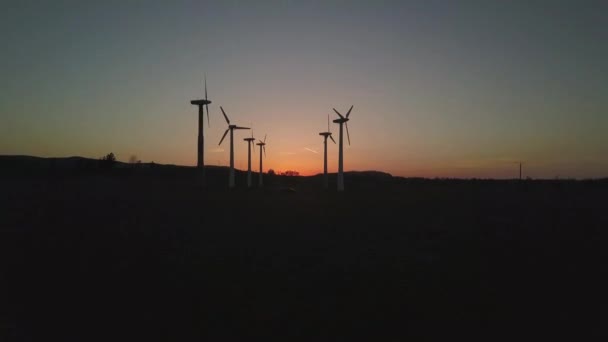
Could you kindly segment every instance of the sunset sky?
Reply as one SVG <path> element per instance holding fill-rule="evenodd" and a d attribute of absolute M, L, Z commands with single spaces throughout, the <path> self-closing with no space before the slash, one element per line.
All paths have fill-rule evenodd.
<path fill-rule="evenodd" d="M 323 172 L 323 138 L 317 134 L 327 129 L 327 115 L 335 119 L 332 107 L 344 113 L 354 104 L 349 127 L 352 145 L 345 147 L 345 170 L 381 170 L 398 176 L 512 178 L 518 175 L 518 161 L 524 161 L 524 176 L 539 178 L 591 178 L 608 176 L 608 1 L 291 1 L 3 1 L 0 17 L 0 155 L 15 155 L 100 157 L 112 151 L 122 162 L 135 155 L 144 162 L 185 165 L 196 165 L 197 110 L 189 101 L 204 96 L 202 80 L 206 72 L 210 100 L 211 128 L 205 127 L 205 164 L 228 165 L 229 140 L 217 146 L 226 126 L 219 107 L 224 108 L 234 124 L 253 127 L 256 139 L 268 134 L 265 169 L 294 170 L 306 175 Z M 246 169 L 248 131 L 235 131 L 236 168 Z M 329 171 L 337 171 L 338 145 L 329 144 Z M 337 141 L 338 126 L 332 123 L 331 128 Z M 257 171 L 258 153 L 252 162 Z"/>

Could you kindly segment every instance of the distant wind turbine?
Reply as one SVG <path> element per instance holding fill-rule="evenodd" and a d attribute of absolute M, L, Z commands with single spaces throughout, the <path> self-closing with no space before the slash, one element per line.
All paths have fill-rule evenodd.
<path fill-rule="evenodd" d="M 233 133 L 234 129 L 250 129 L 247 127 L 240 127 L 236 125 L 231 125 L 228 117 L 222 107 L 220 105 L 220 108 L 228 124 L 228 128 L 223 135 L 218 145 L 222 145 L 221 144 L 229 131 L 230 133 L 230 159 L 229 182 L 229 188 L 234 188 L 235 184 L 234 160 L 234 154 Z"/>
<path fill-rule="evenodd" d="M 521 182 L 522 178 L 522 166 L 523 162 L 519 162 L 519 179 Z"/>
<path fill-rule="evenodd" d="M 354 106 L 352 104 L 350 108 L 344 117 L 341 113 L 339 113 L 334 107 L 333 109 L 336 114 L 338 114 L 339 118 L 332 121 L 339 124 L 339 163 L 338 167 L 337 188 L 338 191 L 344 191 L 344 186 L 343 163 L 343 126 L 346 125 L 346 129 L 349 146 L 350 144 L 350 139 L 349 135 L 347 122 L 349 121 L 349 116 Z"/>
<path fill-rule="evenodd" d="M 212 103 L 208 99 L 207 94 L 206 75 L 204 75 L 204 83 L 205 99 L 193 100 L 189 102 L 194 105 L 198 105 L 198 133 L 197 156 L 197 168 L 201 171 L 199 172 L 200 178 L 200 184 L 203 185 L 205 184 L 204 153 L 204 136 L 203 134 L 204 110 L 205 107 L 207 111 L 208 125 L 210 128 L 209 113 L 208 104 Z"/>
<path fill-rule="evenodd" d="M 318 134 L 324 137 L 324 169 L 323 184 L 324 188 L 328 189 L 328 178 L 327 147 L 327 142 L 328 136 L 334 143 L 335 144 L 336 143 L 332 135 L 330 128 L 329 119 L 329 114 L 327 122 L 328 128 L 326 132 L 322 132 Z"/>
<path fill-rule="evenodd" d="M 251 164 L 251 156 L 252 148 L 253 148 L 255 152 L 255 147 L 254 143 L 255 139 L 253 136 L 253 129 L 251 137 L 245 138 L 244 141 L 247 141 L 248 145 L 248 166 L 247 181 L 247 185 L 249 189 L 252 185 Z"/>
<path fill-rule="evenodd" d="M 259 187 L 263 187 L 263 165 L 262 150 L 264 154 L 264 158 L 266 155 L 265 148 L 266 142 L 265 144 L 266 139 L 266 135 L 265 134 L 263 142 L 261 139 L 257 144 L 255 144 L 259 146 L 260 154 L 260 158 L 259 177 Z"/>

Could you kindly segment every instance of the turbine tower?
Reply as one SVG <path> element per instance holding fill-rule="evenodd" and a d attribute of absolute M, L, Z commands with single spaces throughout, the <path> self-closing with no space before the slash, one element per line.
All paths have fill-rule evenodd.
<path fill-rule="evenodd" d="M 324 169 L 323 184 L 324 188 L 328 188 L 328 172 L 327 164 L 328 166 L 327 159 L 327 140 L 328 136 L 334 143 L 335 144 L 336 143 L 334 139 L 330 130 L 329 119 L 329 114 L 328 117 L 328 129 L 325 133 L 324 131 L 318 134 L 324 137 Z"/>
<path fill-rule="evenodd" d="M 229 131 L 230 133 L 230 158 L 229 181 L 229 188 L 234 188 L 235 184 L 234 161 L 234 154 L 233 133 L 234 129 L 250 129 L 247 127 L 240 127 L 236 125 L 231 125 L 228 117 L 222 107 L 220 105 L 220 108 L 228 124 L 228 128 L 223 135 L 218 145 L 222 145 L 221 144 Z"/>
<path fill-rule="evenodd" d="M 198 133 L 197 156 L 197 168 L 200 170 L 199 175 L 200 179 L 199 181 L 201 185 L 205 184 L 204 154 L 204 137 L 203 133 L 204 111 L 205 106 L 207 110 L 208 125 L 210 128 L 209 113 L 208 104 L 212 103 L 208 99 L 207 95 L 206 74 L 204 77 L 204 81 L 205 99 L 194 100 L 190 101 L 192 105 L 198 105 Z"/>
<path fill-rule="evenodd" d="M 253 136 L 253 129 L 251 137 L 245 138 L 244 141 L 247 141 L 248 145 L 248 167 L 247 180 L 247 184 L 248 188 L 252 188 L 252 183 L 251 164 L 251 156 L 252 146 L 255 152 L 255 147 L 254 143 L 255 139 Z"/>
<path fill-rule="evenodd" d="M 519 162 L 519 179 L 521 182 L 522 178 L 522 166 L 523 162 Z"/>
<path fill-rule="evenodd" d="M 339 118 L 332 121 L 339 124 L 339 159 L 338 166 L 337 189 L 339 191 L 344 191 L 344 186 L 343 163 L 343 126 L 346 125 L 346 129 L 349 146 L 350 144 L 350 139 L 349 135 L 347 122 L 349 121 L 349 116 L 352 110 L 354 105 L 351 106 L 346 115 L 344 116 L 340 113 L 334 108 L 333 109 L 336 114 L 338 114 Z"/>
<path fill-rule="evenodd" d="M 262 187 L 263 185 L 263 166 L 262 159 L 263 161 L 262 155 L 262 151 L 264 152 L 264 156 L 266 156 L 265 149 L 266 142 L 265 144 L 266 139 L 266 135 L 265 134 L 263 142 L 261 139 L 257 144 L 255 144 L 259 146 L 260 154 L 260 158 L 259 177 L 259 187 Z"/>

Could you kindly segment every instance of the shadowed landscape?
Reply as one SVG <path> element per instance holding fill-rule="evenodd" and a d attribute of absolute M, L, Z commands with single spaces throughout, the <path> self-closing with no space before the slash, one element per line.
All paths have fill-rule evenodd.
<path fill-rule="evenodd" d="M 330 175 L 330 190 L 323 190 L 321 177 L 265 176 L 265 189 L 228 188 L 228 168 L 207 167 L 207 188 L 196 186 L 196 168 L 165 165 L 132 165 L 119 163 L 111 168 L 102 168 L 97 160 L 81 158 L 40 158 L 3 155 L 0 159 L 0 261 L 2 292 L 0 311 L 4 341 L 57 340 L 67 341 L 136 340 L 188 341 L 195 340 L 230 341 L 257 338 L 296 341 L 327 340 L 442 340 L 459 337 L 493 340 L 572 338 L 605 335 L 605 302 L 601 300 L 605 287 L 605 275 L 608 180 L 490 180 L 420 179 L 396 177 L 380 172 L 345 172 L 346 193 L 335 192 L 335 174 Z M 236 185 L 245 184 L 246 173 L 237 170 Z"/>
<path fill-rule="evenodd" d="M 22 1 L 2 2 L 0 17 L 0 342 L 181 341 L 490 341 L 608 341 L 607 256 L 608 235 L 608 33 L 606 17 L 608 1 L 385 0 L 313 1 Z"/>

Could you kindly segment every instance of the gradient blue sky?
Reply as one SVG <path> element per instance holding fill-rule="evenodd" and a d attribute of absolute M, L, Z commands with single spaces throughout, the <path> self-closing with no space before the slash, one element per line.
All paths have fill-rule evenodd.
<path fill-rule="evenodd" d="M 207 164 L 228 164 L 228 144 L 217 145 L 225 128 L 218 105 L 222 105 L 234 123 L 253 127 L 256 138 L 268 134 L 266 169 L 295 170 L 308 175 L 322 171 L 322 138 L 317 134 L 326 129 L 327 113 L 333 118 L 332 107 L 344 112 L 354 104 L 349 124 L 352 145 L 345 149 L 345 170 L 381 170 L 399 176 L 512 178 L 517 175 L 517 161 L 524 161 L 524 175 L 536 178 L 570 177 L 581 178 L 608 176 L 608 1 L 294 1 L 3 1 L 0 16 L 0 154 L 99 157 L 112 151 L 124 162 L 133 154 L 144 161 L 189 165 L 196 164 L 197 110 L 188 101 L 203 96 L 202 77 L 206 72 L 211 104 L 211 128 L 205 127 Z M 246 131 L 235 134 L 236 167 L 246 168 Z M 332 144 L 329 148 L 329 171 L 337 170 L 337 147 Z"/>

